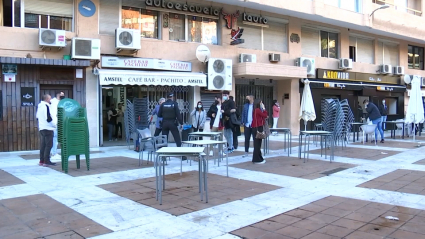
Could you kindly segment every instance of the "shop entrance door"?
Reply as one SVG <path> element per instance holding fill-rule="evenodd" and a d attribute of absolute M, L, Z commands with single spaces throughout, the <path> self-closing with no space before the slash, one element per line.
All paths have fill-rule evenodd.
<path fill-rule="evenodd" d="M 242 116 L 242 112 L 245 99 L 248 94 L 253 94 L 256 100 L 257 99 L 261 99 L 265 106 L 267 111 L 269 112 L 269 123 L 271 123 L 273 110 L 272 112 L 273 92 L 273 87 L 271 86 L 255 85 L 247 85 L 237 84 L 236 86 L 235 99 L 234 99 L 236 104 L 238 113 Z"/>
<path fill-rule="evenodd" d="M 73 85 L 49 85 L 45 84 L 47 85 L 40 85 L 40 102 L 42 99 L 43 95 L 47 94 L 51 95 L 52 98 L 56 97 L 56 93 L 59 92 L 64 92 L 66 98 L 68 98 L 72 99 L 73 97 Z"/>

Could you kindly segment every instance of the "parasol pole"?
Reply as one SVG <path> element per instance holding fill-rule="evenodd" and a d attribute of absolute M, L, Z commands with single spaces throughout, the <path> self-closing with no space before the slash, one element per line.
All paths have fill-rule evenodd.
<path fill-rule="evenodd" d="M 304 120 L 305 126 L 305 132 L 306 130 L 307 122 L 308 121 Z"/>

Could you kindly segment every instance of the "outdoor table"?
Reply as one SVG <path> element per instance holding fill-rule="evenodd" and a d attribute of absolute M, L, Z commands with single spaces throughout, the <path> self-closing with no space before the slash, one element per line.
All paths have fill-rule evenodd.
<path fill-rule="evenodd" d="M 290 156 L 291 150 L 291 132 L 290 128 L 274 128 L 270 130 L 276 132 L 280 133 L 284 133 L 284 151 L 286 151 L 288 144 L 288 157 Z"/>
<path fill-rule="evenodd" d="M 307 145 L 307 159 L 309 156 L 309 152 L 310 136 L 320 136 L 321 138 L 321 157 L 322 155 L 322 148 L 323 150 L 322 141 L 324 136 L 325 138 L 325 159 L 327 154 L 326 155 L 327 146 L 326 139 L 327 137 L 331 137 L 331 151 L 330 160 L 331 162 L 334 158 L 334 143 L 332 137 L 333 136 L 332 132 L 328 131 L 300 131 L 299 136 L 299 158 L 301 158 L 302 150 L 302 138 L 304 134 L 306 136 L 305 139 L 306 142 L 308 137 L 308 142 L 309 143 L 305 142 Z M 306 145 L 304 145 L 304 164 L 306 160 L 305 153 L 306 155 Z"/>
<path fill-rule="evenodd" d="M 360 126 L 364 124 L 365 123 L 359 122 L 353 122 L 351 123 L 352 127 L 353 139 L 353 144 L 356 140 L 355 141 L 356 136 L 355 138 L 355 133 L 357 132 L 357 140 L 359 140 L 359 136 Z M 357 126 L 357 130 L 356 129 Z"/>
<path fill-rule="evenodd" d="M 402 139 L 404 139 L 405 129 L 405 121 L 386 121 L 383 123 L 387 124 L 391 124 L 394 126 L 391 129 L 391 138 L 395 139 L 396 135 L 397 124 L 402 124 Z"/>
<path fill-rule="evenodd" d="M 206 163 L 207 169 L 206 167 L 205 171 L 208 172 L 208 167 L 209 157 L 210 147 L 214 145 L 219 144 L 220 146 L 219 151 L 221 151 L 222 152 L 218 154 L 218 166 L 220 166 L 220 160 L 223 159 L 223 145 L 227 144 L 227 141 L 223 141 L 207 140 L 197 140 L 195 141 L 183 141 L 182 143 L 186 144 L 190 144 L 199 146 L 206 145 L 207 151 L 207 158 Z M 228 154 L 226 154 L 226 160 L 227 174 L 227 178 L 228 176 Z"/>
<path fill-rule="evenodd" d="M 162 205 L 162 192 L 165 188 L 165 179 L 162 178 L 165 174 L 165 164 L 162 159 L 164 157 L 199 157 L 199 165 L 198 169 L 199 183 L 199 188 L 201 195 L 201 202 L 203 199 L 203 191 L 202 186 L 204 183 L 204 189 L 206 193 L 206 202 L 208 202 L 208 193 L 206 171 L 206 163 L 204 157 L 205 156 L 204 151 L 204 147 L 164 147 L 156 151 L 157 156 L 155 160 L 155 165 L 154 165 L 156 173 L 156 199 L 160 201 L 160 205 Z M 162 165 L 162 170 L 160 169 Z"/>
<path fill-rule="evenodd" d="M 189 133 L 188 141 L 191 141 L 193 137 L 193 139 L 194 139 L 202 137 L 211 137 L 212 140 L 222 140 L 222 132 L 198 132 L 200 131 L 196 132 Z"/>

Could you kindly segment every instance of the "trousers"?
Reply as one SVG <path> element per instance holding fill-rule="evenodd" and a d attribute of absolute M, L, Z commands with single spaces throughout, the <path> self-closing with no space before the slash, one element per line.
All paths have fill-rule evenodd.
<path fill-rule="evenodd" d="M 273 128 L 277 128 L 278 119 L 280 118 L 273 118 Z"/>
<path fill-rule="evenodd" d="M 253 142 L 255 138 L 255 135 L 253 133 L 253 129 L 250 127 L 248 127 L 244 126 L 245 145 L 245 152 L 247 153 L 249 152 L 250 142 L 251 136 L 252 138 Z"/>
<path fill-rule="evenodd" d="M 52 147 L 50 151 L 51 156 L 52 155 L 56 155 L 57 154 L 58 138 L 57 139 L 58 135 L 57 128 L 55 131 L 54 129 L 53 143 Z"/>
<path fill-rule="evenodd" d="M 163 121 L 162 130 L 162 135 L 163 135 L 167 136 L 167 140 L 168 140 L 168 136 L 170 132 L 171 132 L 174 138 L 177 147 L 181 147 L 181 139 L 180 134 L 176 125 L 174 121 L 166 120 Z"/>
<path fill-rule="evenodd" d="M 384 138 L 384 133 L 382 127 L 382 123 L 381 118 L 377 118 L 379 119 L 372 120 L 372 123 L 377 125 L 376 129 L 375 130 L 375 140 L 378 140 L 377 136 L 377 132 L 379 131 L 381 136 L 381 140 L 385 139 Z"/>
<path fill-rule="evenodd" d="M 253 153 L 252 162 L 262 162 L 264 159 L 261 152 L 262 139 L 258 139 L 254 137 L 254 149 Z M 261 133 L 263 130 L 261 125 L 260 127 L 254 128 L 253 129 L 253 135 L 257 135 L 256 134 L 259 129 Z"/>
<path fill-rule="evenodd" d="M 42 130 L 40 132 L 39 130 L 40 140 L 40 163 L 50 163 L 50 152 L 53 145 L 54 130 Z"/>
<path fill-rule="evenodd" d="M 224 129 L 224 135 L 226 139 L 228 147 L 228 149 L 233 149 L 233 132 L 231 128 L 227 128 L 229 129 Z"/>

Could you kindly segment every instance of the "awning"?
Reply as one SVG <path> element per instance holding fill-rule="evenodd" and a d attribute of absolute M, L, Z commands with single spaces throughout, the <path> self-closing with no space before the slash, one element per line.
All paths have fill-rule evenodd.
<path fill-rule="evenodd" d="M 174 86 L 195 86 L 206 87 L 207 85 L 206 75 L 202 73 L 180 72 L 149 71 L 121 70 L 111 70 L 99 69 L 98 72 L 100 85 L 139 85 Z"/>
<path fill-rule="evenodd" d="M 334 81 L 326 81 L 315 79 L 308 79 L 310 82 L 310 87 L 313 88 L 332 88 L 352 90 L 358 90 L 374 88 L 380 91 L 385 91 L 404 92 L 406 91 L 406 87 L 402 85 L 398 85 L 378 84 L 373 84 L 360 82 L 356 82 Z"/>

